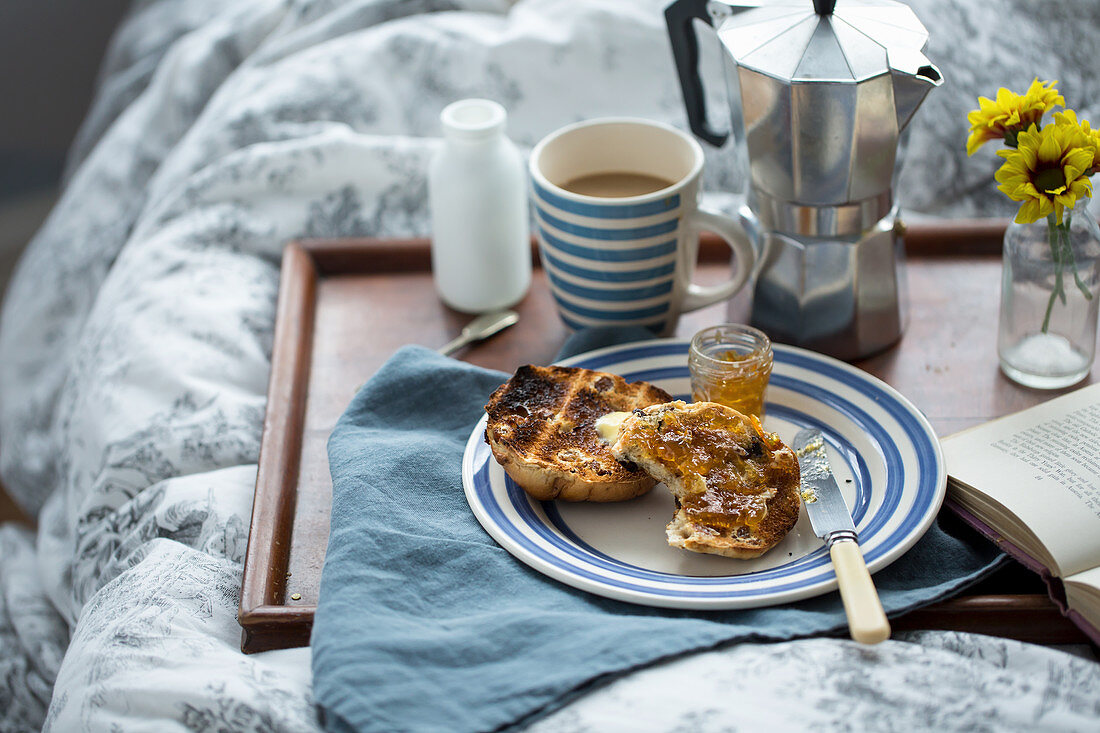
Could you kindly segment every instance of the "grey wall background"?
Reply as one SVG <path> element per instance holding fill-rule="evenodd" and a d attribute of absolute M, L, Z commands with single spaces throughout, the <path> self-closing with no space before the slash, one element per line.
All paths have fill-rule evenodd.
<path fill-rule="evenodd" d="M 90 104 L 100 63 L 110 37 L 129 4 L 129 0 L 0 0 L 0 293 L 4 288 L 15 260 L 53 204 L 66 152 Z"/>
<path fill-rule="evenodd" d="M 0 117 L 0 198 L 56 183 L 66 151 L 89 104 L 101 58 L 109 38 L 128 4 L 128 0 L 0 0 L 0 107 L 4 110 Z"/>

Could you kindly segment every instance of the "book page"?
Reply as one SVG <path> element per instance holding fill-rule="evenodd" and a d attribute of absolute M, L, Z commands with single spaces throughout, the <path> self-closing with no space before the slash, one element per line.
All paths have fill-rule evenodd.
<path fill-rule="evenodd" d="M 948 475 L 1003 504 L 1031 528 L 1056 562 L 1055 572 L 1062 577 L 1100 565 L 1100 383 L 942 440 Z M 999 531 L 1011 541 L 1010 532 L 991 523 Z"/>
<path fill-rule="evenodd" d="M 1032 530 L 1002 504 L 987 497 L 968 486 L 959 484 L 954 478 L 949 478 L 947 487 L 949 495 L 968 512 L 990 528 L 997 527 L 996 532 L 1044 568 L 1056 568 L 1058 564 Z"/>

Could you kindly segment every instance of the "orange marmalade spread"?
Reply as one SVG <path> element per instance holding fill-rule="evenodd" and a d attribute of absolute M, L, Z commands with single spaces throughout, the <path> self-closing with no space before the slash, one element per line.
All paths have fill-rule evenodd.
<path fill-rule="evenodd" d="M 712 360 L 706 369 L 698 369 L 693 373 L 692 386 L 693 401 L 710 401 L 725 405 L 746 414 L 762 416 L 764 412 L 764 396 L 772 368 L 772 359 L 764 359 L 760 353 L 744 353 L 731 349 L 710 356 Z"/>
<path fill-rule="evenodd" d="M 710 406 L 702 411 L 666 411 L 643 419 L 624 422 L 626 439 L 636 443 L 674 475 L 681 479 L 686 492 L 678 501 L 691 521 L 718 530 L 725 530 L 744 525 L 753 530 L 767 515 L 767 502 L 775 493 L 773 477 L 768 475 L 772 451 L 783 447 L 777 435 L 764 431 L 758 419 L 744 416 L 715 405 Z"/>

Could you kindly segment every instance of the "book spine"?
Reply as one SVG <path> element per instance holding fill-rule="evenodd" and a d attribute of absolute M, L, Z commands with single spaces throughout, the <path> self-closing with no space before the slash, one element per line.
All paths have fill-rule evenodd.
<path fill-rule="evenodd" d="M 1073 622 L 1095 644 L 1100 645 L 1100 631 L 1078 612 L 1068 607 L 1063 582 L 1051 573 L 1050 569 L 1046 567 L 1005 538 L 948 496 L 944 501 L 944 506 L 951 510 L 965 522 L 1027 568 L 1037 573 L 1047 586 L 1048 595 L 1064 616 Z"/>
<path fill-rule="evenodd" d="M 1030 570 L 1044 577 L 1052 577 L 1049 569 L 1005 538 L 998 532 L 990 527 L 949 496 L 944 499 L 943 505 L 948 508 L 974 529 L 991 541 L 1000 549 Z"/>

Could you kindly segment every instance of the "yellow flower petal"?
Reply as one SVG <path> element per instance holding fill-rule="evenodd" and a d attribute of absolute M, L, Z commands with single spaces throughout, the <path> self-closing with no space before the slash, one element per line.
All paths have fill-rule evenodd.
<path fill-rule="evenodd" d="M 1054 117 L 1056 124 L 1067 122 L 1077 126 L 1078 123 L 1075 110 L 1069 109 L 1063 110 L 1065 111 L 1055 113 Z"/>
<path fill-rule="evenodd" d="M 971 133 L 967 141 L 967 156 L 972 155 L 986 142 L 994 138 L 982 130 L 978 130 Z"/>
<path fill-rule="evenodd" d="M 1041 210 L 1039 202 L 1034 199 L 1025 202 L 1020 208 L 1015 218 L 1015 221 L 1022 224 L 1031 223 L 1040 219 L 1045 215 Z"/>
<path fill-rule="evenodd" d="M 1063 152 L 1054 134 L 1041 136 L 1037 153 L 1038 160 L 1045 163 L 1055 162 L 1060 160 Z"/>
<path fill-rule="evenodd" d="M 1070 190 L 1077 199 L 1088 198 L 1092 198 L 1093 189 L 1091 181 L 1087 178 L 1082 177 L 1075 180 L 1070 186 Z"/>
<path fill-rule="evenodd" d="M 1062 160 L 1062 165 L 1065 172 L 1065 176 L 1067 180 L 1074 180 L 1090 169 L 1093 165 L 1094 157 L 1092 150 L 1085 148 L 1075 148 L 1065 155 Z"/>

